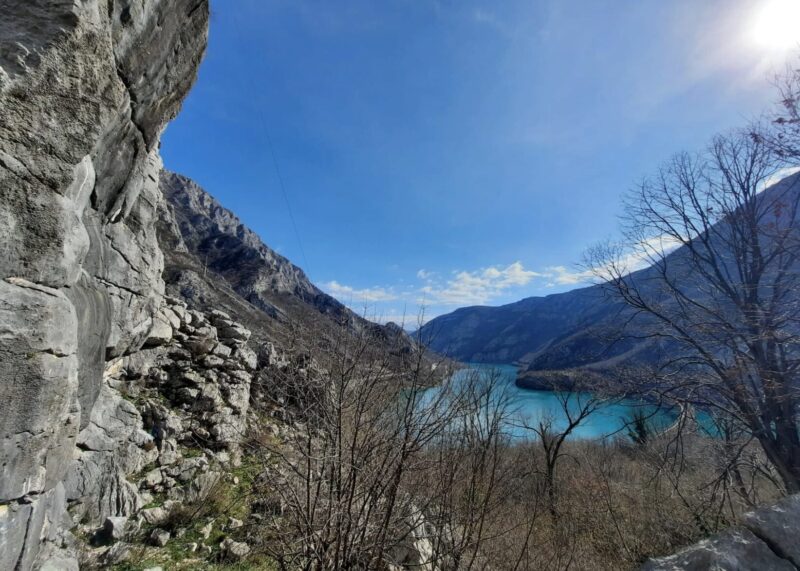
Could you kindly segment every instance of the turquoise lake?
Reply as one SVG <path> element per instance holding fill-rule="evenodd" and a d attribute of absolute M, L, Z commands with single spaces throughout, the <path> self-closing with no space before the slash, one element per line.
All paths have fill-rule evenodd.
<path fill-rule="evenodd" d="M 551 418 L 555 430 L 562 431 L 568 423 L 559 394 L 549 391 L 530 390 L 518 387 L 515 383 L 517 368 L 511 365 L 479 364 L 469 364 L 467 368 L 462 369 L 454 373 L 452 380 L 457 391 L 459 384 L 477 375 L 486 377 L 495 376 L 493 392 L 505 399 L 511 413 L 511 420 L 508 424 L 507 432 L 515 438 L 531 438 L 535 436 L 529 429 L 519 426 L 524 421 L 527 425 L 535 424 L 543 418 Z M 614 400 L 603 404 L 577 427 L 570 438 L 591 439 L 600 439 L 618 437 L 627 437 L 626 423 L 630 421 L 635 411 L 643 411 L 649 415 L 651 427 L 662 429 L 672 424 L 676 418 L 676 412 L 667 410 L 661 410 L 650 404 L 632 400 Z M 592 397 L 589 393 L 574 393 L 570 398 L 570 410 L 576 410 L 580 402 Z M 433 398 L 439 388 L 431 388 L 425 398 Z"/>

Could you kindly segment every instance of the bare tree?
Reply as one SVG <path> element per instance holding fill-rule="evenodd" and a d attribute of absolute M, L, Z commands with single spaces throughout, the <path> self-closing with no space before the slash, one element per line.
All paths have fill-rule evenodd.
<path fill-rule="evenodd" d="M 547 504 L 549 512 L 554 519 L 558 518 L 556 469 L 560 461 L 565 455 L 565 443 L 586 420 L 602 406 L 604 399 L 592 393 L 573 390 L 558 390 L 554 389 L 554 394 L 560 406 L 559 416 L 564 420 L 561 427 L 552 414 L 545 415 L 533 422 L 523 420 L 522 426 L 532 433 L 544 456 L 544 465 L 539 475 L 541 479 L 541 493 L 547 497 Z"/>
<path fill-rule="evenodd" d="M 773 128 L 766 132 L 761 134 L 778 155 L 790 162 L 796 163 L 800 155 L 800 59 L 793 67 L 789 66 L 784 73 L 777 77 L 776 82 L 780 95 L 778 109 L 772 118 Z"/>
<path fill-rule="evenodd" d="M 487 560 L 497 539 L 509 532 L 509 523 L 505 507 L 506 491 L 515 474 L 515 459 L 510 450 L 509 433 L 512 409 L 500 382 L 500 373 L 494 370 L 478 371 L 467 371 L 459 378 L 455 389 L 463 405 L 457 418 L 426 452 L 429 463 L 428 468 L 420 473 L 421 479 L 412 486 L 423 493 L 426 516 L 439 532 L 433 537 L 431 562 L 439 569 L 487 569 Z"/>
<path fill-rule="evenodd" d="M 653 177 L 645 180 L 627 196 L 623 221 L 624 245 L 598 247 L 588 254 L 589 265 L 613 293 L 629 305 L 652 336 L 666 339 L 672 348 L 670 360 L 662 365 L 658 381 L 674 398 L 718 409 L 747 427 L 776 468 L 788 493 L 800 492 L 800 439 L 798 422 L 800 347 L 798 343 L 798 306 L 800 290 L 800 237 L 797 217 L 800 204 L 800 179 L 795 176 L 765 190 L 786 165 L 764 138 L 749 130 L 715 138 L 705 153 L 677 155 Z M 633 264 L 645 262 L 649 268 L 631 273 Z"/>

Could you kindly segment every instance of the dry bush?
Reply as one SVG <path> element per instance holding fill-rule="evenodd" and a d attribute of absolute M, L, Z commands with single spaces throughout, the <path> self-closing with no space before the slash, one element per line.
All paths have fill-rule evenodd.
<path fill-rule="evenodd" d="M 260 523 L 249 531 L 248 541 L 255 551 L 268 555 L 283 569 L 426 569 L 430 570 L 633 569 L 650 556 L 663 555 L 734 522 L 743 511 L 779 495 L 780 480 L 770 469 L 762 450 L 740 423 L 720 420 L 719 437 L 702 436 L 687 414 L 666 431 L 638 426 L 639 437 L 586 441 L 574 439 L 573 431 L 597 408 L 610 398 L 562 391 L 560 401 L 571 421 L 560 431 L 547 419 L 527 424 L 532 438 L 522 441 L 510 439 L 507 429 L 516 420 L 512 404 L 503 393 L 499 374 L 462 375 L 460 383 L 445 380 L 450 372 L 433 369 L 422 347 L 405 355 L 402 369 L 397 367 L 397 356 L 380 357 L 367 333 L 357 340 L 350 333 L 333 346 L 324 370 L 306 359 L 288 360 L 265 380 L 247 456 L 259 459 L 262 471 L 251 492 L 250 504 Z"/>

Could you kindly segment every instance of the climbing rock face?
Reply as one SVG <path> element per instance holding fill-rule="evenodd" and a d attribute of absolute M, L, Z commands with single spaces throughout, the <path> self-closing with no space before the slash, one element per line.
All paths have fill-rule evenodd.
<path fill-rule="evenodd" d="M 69 522 L 65 512 L 67 491 L 83 487 L 105 466 L 102 462 L 88 463 L 82 477 L 76 474 L 75 450 L 102 456 L 111 441 L 139 448 L 147 436 L 129 428 L 137 413 L 102 383 L 106 361 L 138 350 L 147 339 L 163 297 L 162 256 L 156 237 L 155 222 L 161 196 L 158 188 L 160 132 L 177 111 L 194 78 L 207 42 L 208 0 L 83 0 L 79 2 L 54 2 L 47 0 L 4 0 L 0 22 L 0 380 L 0 552 L 1 569 L 68 568 L 69 557 L 57 553 L 62 531 Z M 114 482 L 94 510 L 121 512 L 137 507 L 134 493 L 125 482 Z M 129 457 L 114 473 L 128 471 L 147 459 L 146 452 Z M 152 337 L 166 336 L 164 327 Z"/>

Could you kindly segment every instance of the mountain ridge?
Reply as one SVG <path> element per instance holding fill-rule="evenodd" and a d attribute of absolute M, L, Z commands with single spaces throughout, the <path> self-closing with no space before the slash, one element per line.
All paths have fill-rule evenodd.
<path fill-rule="evenodd" d="M 677 348 L 675 343 L 654 335 L 651 320 L 638 315 L 602 284 L 594 285 L 541 297 L 531 297 L 500 306 L 476 306 L 461 308 L 429 321 L 416 333 L 435 351 L 456 360 L 518 365 L 520 369 L 519 385 L 541 388 L 537 373 L 548 371 L 560 371 L 580 368 L 608 372 L 621 365 L 652 365 Z M 763 191 L 762 198 L 785 191 L 800 192 L 800 172 L 786 177 Z M 653 294 L 658 293 L 658 277 L 651 266 L 631 272 L 630 276 Z M 681 267 L 686 245 L 666 254 L 673 269 Z"/>
<path fill-rule="evenodd" d="M 264 243 L 260 237 L 208 192 L 188 177 L 162 169 L 160 177 L 160 186 L 164 199 L 160 212 L 159 240 L 165 255 L 165 281 L 169 292 L 204 310 L 208 310 L 220 304 L 242 319 L 258 339 L 268 342 L 298 343 L 305 348 L 319 347 L 321 338 L 331 341 L 344 331 L 370 335 L 377 343 L 388 342 L 387 348 L 396 352 L 407 352 L 413 350 L 413 340 L 392 323 L 378 324 L 365 319 L 313 284 L 302 269 Z"/>

